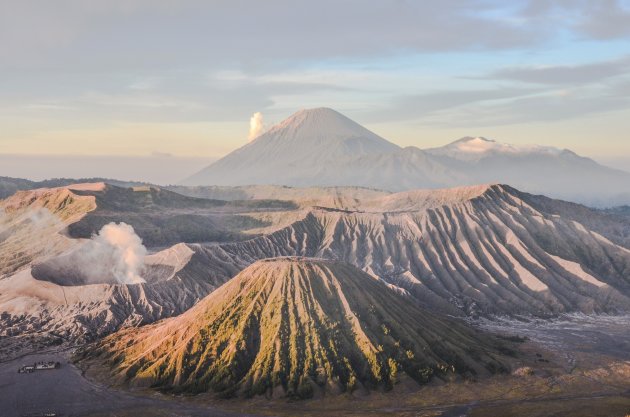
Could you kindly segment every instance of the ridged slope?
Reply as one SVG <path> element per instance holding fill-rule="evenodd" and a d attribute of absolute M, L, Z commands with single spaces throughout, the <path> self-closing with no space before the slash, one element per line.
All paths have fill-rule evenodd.
<path fill-rule="evenodd" d="M 297 258 L 281 258 L 260 261 L 246 269 L 182 316 L 138 329 L 124 330 L 105 339 L 95 348 L 86 350 L 89 357 L 99 356 L 113 366 L 115 376 L 134 385 L 150 386 L 187 392 L 216 391 L 225 396 L 266 394 L 275 396 L 306 397 L 322 391 L 333 393 L 360 388 L 389 388 L 405 374 L 420 382 L 425 382 L 433 376 L 482 374 L 504 369 L 497 351 L 503 347 L 493 338 L 478 333 L 455 321 L 439 318 L 421 309 L 409 298 L 393 291 L 380 281 L 351 266 L 338 262 Z"/>
<path fill-rule="evenodd" d="M 340 192 L 317 201 L 318 205 L 330 203 L 330 208 L 301 209 L 288 226 L 269 234 L 244 241 L 216 245 L 182 244 L 148 258 L 144 285 L 125 285 L 60 287 L 49 281 L 34 280 L 28 270 L 0 279 L 0 310 L 9 313 L 0 315 L 0 332 L 7 334 L 30 332 L 36 329 L 57 332 L 71 338 L 92 338 L 106 334 L 124 325 L 146 323 L 182 312 L 258 259 L 282 256 L 304 256 L 337 259 L 351 264 L 393 285 L 404 289 L 430 308 L 456 314 L 528 314 L 545 315 L 563 312 L 605 312 L 630 311 L 630 222 L 627 217 L 590 209 L 579 205 L 522 193 L 510 187 L 495 185 L 431 191 L 421 190 L 381 196 L 372 193 L 357 195 Z M 12 205 L 3 219 L 11 228 L 3 230 L 0 253 L 19 262 L 0 264 L 15 268 L 26 268 L 34 259 L 43 266 L 54 265 L 40 260 L 67 249 L 73 242 L 57 232 L 66 222 L 55 222 L 56 227 L 35 228 L 29 219 L 30 206 L 37 207 L 45 202 L 52 211 L 63 206 L 61 216 L 83 213 L 94 204 L 91 196 L 83 196 L 73 202 L 44 191 L 38 191 L 44 198 L 5 200 L 22 202 Z M 50 242 L 59 246 L 52 252 L 47 249 Z M 90 203 L 75 212 L 78 202 Z"/>
<path fill-rule="evenodd" d="M 609 216 L 584 207 L 525 194 L 506 186 L 495 185 L 428 192 L 412 192 L 396 194 L 360 204 L 357 211 L 330 209 L 314 210 L 302 220 L 274 233 L 244 242 L 197 249 L 204 252 L 209 263 L 229 263 L 243 268 L 258 259 L 276 256 L 297 255 L 329 258 L 342 260 L 409 291 L 428 305 L 466 314 L 550 314 L 570 311 L 593 312 L 630 311 L 630 251 L 626 246 L 627 224 Z"/>

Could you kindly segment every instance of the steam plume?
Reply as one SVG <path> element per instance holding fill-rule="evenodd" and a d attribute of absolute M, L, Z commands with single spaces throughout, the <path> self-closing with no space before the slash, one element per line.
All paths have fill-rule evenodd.
<path fill-rule="evenodd" d="M 264 131 L 264 127 L 263 116 L 260 112 L 255 112 L 250 119 L 250 127 L 248 139 L 251 141 L 260 135 Z"/>
<path fill-rule="evenodd" d="M 101 282 L 106 281 L 108 277 L 113 277 L 121 284 L 133 284 L 145 282 L 140 275 L 144 267 L 144 261 L 147 251 L 143 244 L 141 239 L 135 232 L 132 226 L 125 223 L 116 224 L 112 222 L 102 227 L 98 234 L 93 236 L 91 240 L 74 256 L 78 261 L 81 272 L 86 278 L 88 282 Z"/>

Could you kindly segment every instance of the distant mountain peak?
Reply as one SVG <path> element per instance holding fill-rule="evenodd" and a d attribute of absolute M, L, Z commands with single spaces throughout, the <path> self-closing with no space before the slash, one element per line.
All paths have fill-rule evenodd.
<path fill-rule="evenodd" d="M 426 151 L 433 155 L 450 157 L 451 158 L 466 161 L 472 161 L 480 159 L 490 155 L 511 155 L 516 156 L 521 155 L 538 154 L 558 156 L 563 151 L 554 147 L 535 145 L 515 145 L 498 142 L 494 140 L 479 136 L 475 137 L 467 136 L 442 147 L 429 149 Z"/>
<path fill-rule="evenodd" d="M 327 117 L 341 117 L 347 119 L 347 117 L 335 110 L 331 108 L 327 107 L 318 107 L 314 108 L 304 108 L 299 110 L 292 115 L 287 120 L 293 117 L 300 116 L 318 116 L 316 115 Z"/>
<path fill-rule="evenodd" d="M 190 185 L 209 184 L 220 185 L 257 184 L 285 184 L 292 178 L 300 178 L 300 185 L 318 181 L 322 171 L 353 158 L 384 154 L 400 150 L 400 147 L 379 136 L 338 112 L 329 108 L 303 109 L 293 114 L 244 146 L 234 151 L 183 182 Z"/>
<path fill-rule="evenodd" d="M 478 136 L 472 137 L 474 136 L 466 136 L 452 143 L 452 144 L 461 143 L 496 143 L 496 141 L 492 139 L 485 138 L 485 137 Z"/>
<path fill-rule="evenodd" d="M 392 191 L 399 191 L 422 188 L 439 188 L 488 183 L 506 183 L 526 191 L 589 204 L 601 205 L 613 196 L 617 202 L 627 201 L 630 181 L 630 173 L 613 170 L 567 150 L 548 146 L 503 143 L 483 136 L 465 136 L 445 146 L 425 150 L 412 146 L 402 148 L 365 128 L 337 111 L 326 107 L 299 110 L 255 139 L 182 182 L 185 185 L 210 185 L 227 186 L 250 185 L 327 186 L 361 186 Z"/>

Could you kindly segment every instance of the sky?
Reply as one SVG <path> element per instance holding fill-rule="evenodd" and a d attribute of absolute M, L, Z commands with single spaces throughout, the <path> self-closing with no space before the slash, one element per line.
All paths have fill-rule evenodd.
<path fill-rule="evenodd" d="M 537 144 L 569 149 L 616 167 L 630 169 L 630 0 L 444 0 L 438 1 L 384 0 L 253 1 L 71 0 L 0 0 L 0 175 L 42 178 L 65 176 L 100 176 L 174 183 L 247 142 L 251 117 L 258 112 L 256 124 L 268 127 L 300 109 L 325 106 L 333 108 L 400 146 L 438 147 L 464 136 L 482 136 L 513 144 Z"/>

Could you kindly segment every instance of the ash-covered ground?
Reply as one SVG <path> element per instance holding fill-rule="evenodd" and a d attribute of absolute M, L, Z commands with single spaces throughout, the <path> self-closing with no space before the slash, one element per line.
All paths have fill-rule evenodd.
<path fill-rule="evenodd" d="M 553 352 L 565 355 L 569 365 L 576 366 L 576 357 L 603 360 L 607 359 L 625 361 L 630 360 L 630 315 L 589 315 L 577 313 L 563 315 L 553 319 L 520 318 L 516 319 L 504 317 L 482 320 L 478 323 L 482 328 L 492 332 L 512 335 L 527 338 Z"/>

